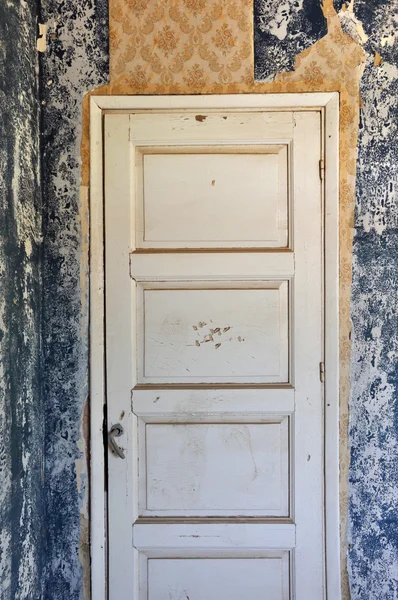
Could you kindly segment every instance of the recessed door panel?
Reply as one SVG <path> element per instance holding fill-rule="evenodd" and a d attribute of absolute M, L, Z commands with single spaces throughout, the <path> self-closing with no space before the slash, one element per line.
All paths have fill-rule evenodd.
<path fill-rule="evenodd" d="M 288 516 L 289 494 L 288 478 L 289 458 L 288 417 L 264 423 L 241 423 L 237 422 L 217 423 L 143 423 L 140 428 L 139 446 L 140 452 L 139 483 L 141 503 L 140 514 L 148 516 Z"/>
<path fill-rule="evenodd" d="M 287 383 L 289 372 L 288 343 L 288 282 L 263 282 L 255 287 L 249 283 L 224 284 L 205 284 L 200 288 L 187 282 L 180 282 L 177 286 L 168 288 L 139 286 L 137 307 L 139 327 L 138 344 L 138 381 L 142 383 L 171 383 L 176 384 L 214 382 L 232 383 L 236 382 Z"/>
<path fill-rule="evenodd" d="M 137 248 L 203 248 L 226 247 L 257 247 L 261 248 L 286 247 L 288 240 L 288 182 L 287 146 L 246 146 L 214 149 L 182 147 L 170 148 L 146 148 L 136 152 L 137 204 Z"/>
<path fill-rule="evenodd" d="M 147 562 L 147 573 L 143 583 L 141 598 L 147 600 L 242 600 L 246 598 L 253 600 L 289 600 L 289 580 L 287 555 L 276 557 L 246 558 L 242 557 L 220 558 L 215 557 L 209 558 L 200 557 L 192 558 L 149 558 Z"/>

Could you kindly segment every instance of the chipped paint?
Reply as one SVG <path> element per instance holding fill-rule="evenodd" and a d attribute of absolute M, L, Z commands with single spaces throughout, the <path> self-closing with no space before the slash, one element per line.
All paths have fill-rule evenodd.
<path fill-rule="evenodd" d="M 376 67 L 382 64 L 383 60 L 380 54 L 376 51 L 374 55 L 374 61 L 373 63 Z"/>
<path fill-rule="evenodd" d="M 41 52 L 45 52 L 47 47 L 46 38 L 47 26 L 44 24 L 40 23 L 38 24 L 39 30 L 39 34 L 37 40 L 37 51 Z"/>
<path fill-rule="evenodd" d="M 343 31 L 349 35 L 360 44 L 364 44 L 368 41 L 368 37 L 364 30 L 362 23 L 358 20 L 354 12 L 352 4 L 348 6 L 344 6 L 339 13 L 339 17 Z"/>

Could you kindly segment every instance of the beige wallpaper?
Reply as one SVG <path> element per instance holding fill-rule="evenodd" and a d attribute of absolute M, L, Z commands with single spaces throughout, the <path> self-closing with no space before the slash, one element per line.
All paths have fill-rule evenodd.
<path fill-rule="evenodd" d="M 339 18 L 333 9 L 333 0 L 324 0 L 323 9 L 328 22 L 328 34 L 297 57 L 294 71 L 277 75 L 272 83 L 255 83 L 253 79 L 253 9 L 251 0 L 110 0 L 110 32 L 111 80 L 109 85 L 95 90 L 95 94 L 275 93 L 284 92 L 339 91 L 341 103 L 340 152 L 340 295 L 341 384 L 340 389 L 341 481 L 341 515 L 342 563 L 344 598 L 349 597 L 345 565 L 346 547 L 348 456 L 347 442 L 350 344 L 349 337 L 350 328 L 349 311 L 351 276 L 351 257 L 357 137 L 360 101 L 359 83 L 364 61 L 364 53 L 356 41 L 342 31 Z M 89 140 L 88 97 L 84 103 L 84 132 L 82 144 L 83 172 L 83 184 L 88 184 L 88 148 Z"/>
<path fill-rule="evenodd" d="M 110 32 L 112 81 L 120 77 L 123 82 L 126 75 L 130 84 L 144 92 L 150 84 L 156 87 L 156 93 L 181 93 L 187 86 L 191 91 L 202 92 L 204 86 L 219 84 L 221 93 L 223 85 L 243 83 L 252 71 L 253 57 L 252 38 L 252 0 L 195 0 L 146 2 L 142 0 L 119 0 L 111 2 L 111 28 Z"/>

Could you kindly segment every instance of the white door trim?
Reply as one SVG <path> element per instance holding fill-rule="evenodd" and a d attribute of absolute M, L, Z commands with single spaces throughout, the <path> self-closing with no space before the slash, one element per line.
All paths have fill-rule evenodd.
<path fill-rule="evenodd" d="M 97 600 L 107 600 L 106 485 L 103 421 L 104 417 L 105 392 L 104 293 L 104 234 L 103 161 L 103 116 L 105 112 L 120 111 L 174 110 L 195 109 L 199 111 L 223 109 L 306 110 L 321 110 L 323 115 L 324 195 L 325 283 L 325 362 L 327 374 L 325 384 L 325 507 L 327 594 L 328 600 L 339 600 L 341 595 L 340 555 L 339 466 L 339 93 L 325 93 L 208 95 L 200 96 L 93 96 L 90 100 L 90 396 L 91 400 L 90 421 L 91 433 L 90 508 L 91 552 L 91 597 Z"/>

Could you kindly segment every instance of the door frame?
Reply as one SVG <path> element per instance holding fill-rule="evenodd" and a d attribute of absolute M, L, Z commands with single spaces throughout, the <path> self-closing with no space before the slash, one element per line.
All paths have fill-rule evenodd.
<path fill-rule="evenodd" d="M 104 251 L 104 197 L 103 192 L 104 114 L 115 111 L 129 112 L 136 110 L 160 110 L 260 109 L 268 111 L 319 110 L 322 116 L 322 150 L 323 162 L 320 167 L 323 184 L 324 272 L 325 371 L 324 402 L 325 527 L 326 593 L 328 600 L 341 600 L 340 536 L 339 477 L 339 92 L 322 93 L 205 95 L 187 96 L 91 96 L 90 101 L 90 277 L 90 351 L 89 374 L 90 396 L 90 513 L 91 597 L 97 600 L 107 600 L 107 539 L 106 452 L 103 424 L 106 405 L 105 376 L 104 298 L 105 290 Z"/>

